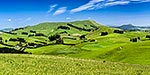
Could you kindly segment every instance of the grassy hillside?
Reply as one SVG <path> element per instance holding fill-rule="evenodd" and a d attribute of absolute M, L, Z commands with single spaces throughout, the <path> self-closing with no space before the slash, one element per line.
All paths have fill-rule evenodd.
<path fill-rule="evenodd" d="M 35 49 L 27 49 L 27 51 L 37 54 L 43 54 L 60 55 L 64 55 L 74 57 L 83 58 L 87 58 L 101 60 L 105 60 L 121 62 L 137 64 L 150 64 L 148 57 L 149 58 L 150 58 L 149 54 L 150 50 L 149 43 L 150 43 L 149 39 L 147 39 L 146 40 L 145 35 L 149 34 L 146 32 L 127 32 L 123 34 L 118 34 L 112 33 L 106 36 L 100 36 L 98 35 L 100 34 L 94 35 L 98 37 L 89 36 L 88 38 L 91 39 L 92 37 L 97 41 L 93 42 L 85 42 L 77 44 L 74 46 L 68 46 L 60 45 L 48 46 Z M 139 37 L 142 39 L 137 41 L 139 42 L 130 42 L 130 38 L 134 38 L 135 37 Z"/>
<path fill-rule="evenodd" d="M 137 65 L 131 64 L 125 64 L 113 62 L 103 61 L 90 60 L 84 59 L 71 58 L 65 57 L 52 56 L 42 55 L 29 55 L 11 54 L 0 54 L 0 65 L 1 63 L 0 71 L 1 69 L 0 75 L 98 75 L 115 75 L 113 74 L 122 75 L 149 75 L 150 73 L 150 66 Z"/>
<path fill-rule="evenodd" d="M 18 30 L 16 31 L 17 33 L 26 31 L 27 32 L 31 31 L 29 30 L 34 30 L 40 33 L 44 33 L 45 35 L 49 35 L 65 31 L 69 33 L 67 34 L 85 34 L 89 32 L 83 30 L 79 30 L 75 28 L 69 26 L 66 24 L 71 24 L 80 28 L 91 29 L 93 29 L 92 25 L 97 27 L 101 26 L 94 21 L 90 20 L 83 20 L 85 21 L 81 21 L 69 22 L 49 22 L 43 23 L 33 26 L 29 26 L 22 30 Z M 56 29 L 60 26 L 66 26 L 70 28 L 70 30 L 62 29 Z"/>
<path fill-rule="evenodd" d="M 19 50 L 23 48 L 27 52 L 31 52 L 32 54 L 49 55 L 67 56 L 71 57 L 82 58 L 92 59 L 101 60 L 106 60 L 111 61 L 128 63 L 139 64 L 145 64 L 149 65 L 150 64 L 149 60 L 150 56 L 149 55 L 150 51 L 150 47 L 149 46 L 150 40 L 145 36 L 149 34 L 149 32 L 132 32 L 126 31 L 122 34 L 118 33 L 114 33 L 114 30 L 118 30 L 119 29 L 112 28 L 105 26 L 99 24 L 94 21 L 88 20 L 83 21 L 67 22 L 62 22 L 42 23 L 34 26 L 30 26 L 20 29 L 15 30 L 10 33 L 4 33 L 0 35 L 3 39 L 1 44 L 0 46 L 1 48 L 5 47 L 12 48 Z M 62 44 L 58 44 L 57 45 L 56 40 L 52 41 L 49 40 L 49 36 L 56 35 L 54 34 L 59 34 L 64 43 Z M 20 42 L 18 41 L 9 41 L 10 38 L 17 38 L 17 37 L 26 39 L 25 40 L 25 42 L 22 42 L 20 47 Z M 131 42 L 130 39 L 137 38 L 141 38 L 136 42 Z M 101 36 L 101 32 L 106 32 L 109 34 L 102 36 Z M 45 35 L 43 36 L 36 36 L 37 33 L 41 33 Z M 85 34 L 85 38 L 81 39 L 80 37 Z M 28 33 L 26 34 L 22 34 L 23 32 Z M 30 37 L 29 36 L 29 35 L 34 35 Z M 33 45 L 28 45 L 31 44 L 34 43 Z M 12 34 L 12 33 L 16 33 L 17 34 Z"/>

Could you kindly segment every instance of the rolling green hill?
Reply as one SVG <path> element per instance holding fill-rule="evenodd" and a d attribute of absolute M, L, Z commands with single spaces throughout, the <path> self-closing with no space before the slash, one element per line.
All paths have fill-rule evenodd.
<path fill-rule="evenodd" d="M 150 63 L 150 58 L 149 54 L 150 52 L 150 48 L 149 46 L 150 40 L 145 36 L 149 34 L 149 32 L 134 32 L 124 31 L 124 33 L 114 33 L 114 30 L 120 30 L 118 29 L 112 28 L 105 26 L 99 24 L 94 21 L 90 20 L 83 20 L 85 21 L 65 22 L 51 22 L 43 23 L 33 26 L 29 26 L 22 28 L 18 28 L 9 33 L 4 33 L 0 35 L 3 39 L 2 39 L 0 47 L 3 49 L 5 47 L 17 50 L 19 50 L 27 52 L 34 54 L 47 55 L 53 55 L 64 56 L 80 58 L 93 59 L 100 60 L 104 60 L 116 62 L 120 62 L 138 64 L 145 64 L 149 65 Z M 56 37 L 55 34 L 60 35 L 60 38 L 50 41 L 50 37 Z M 10 41 L 10 37 L 11 38 L 19 40 L 21 38 L 25 39 L 20 41 L 24 41 L 25 42 L 15 41 Z M 135 42 L 129 41 L 134 38 L 140 38 Z M 101 36 L 103 32 L 108 33 L 105 35 Z M 60 45 L 56 42 L 58 42 L 61 41 Z"/>

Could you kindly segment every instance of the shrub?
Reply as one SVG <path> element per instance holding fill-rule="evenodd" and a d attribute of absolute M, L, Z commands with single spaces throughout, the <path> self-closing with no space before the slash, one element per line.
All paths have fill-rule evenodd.
<path fill-rule="evenodd" d="M 29 34 L 28 37 L 30 37 L 34 36 L 34 34 Z"/>
<path fill-rule="evenodd" d="M 81 35 L 80 38 L 80 40 L 84 40 L 86 37 L 85 36 L 87 35 Z"/>
<path fill-rule="evenodd" d="M 57 35 L 53 35 L 48 37 L 50 41 L 53 41 L 61 37 L 59 36 L 61 35 L 55 34 Z"/>
<path fill-rule="evenodd" d="M 63 39 L 59 38 L 56 39 L 56 44 L 63 44 L 64 43 Z"/>
<path fill-rule="evenodd" d="M 139 40 L 137 38 L 133 38 L 129 40 L 132 42 L 137 42 Z"/>
<path fill-rule="evenodd" d="M 150 35 L 145 35 L 147 36 L 145 37 L 150 39 Z"/>
<path fill-rule="evenodd" d="M 22 32 L 23 35 L 28 35 L 28 33 L 26 32 Z"/>
<path fill-rule="evenodd" d="M 26 42 L 24 38 L 10 38 L 9 41 L 15 41 L 13 42 L 17 41 L 22 42 Z"/>
<path fill-rule="evenodd" d="M 89 39 L 88 41 L 93 42 L 97 41 L 94 39 Z"/>
<path fill-rule="evenodd" d="M 67 26 L 60 26 L 56 28 L 59 29 L 64 29 L 69 30 L 71 29 Z"/>
<path fill-rule="evenodd" d="M 124 32 L 125 31 L 118 30 L 114 30 L 114 34 L 115 33 L 123 34 Z"/>
<path fill-rule="evenodd" d="M 1 42 L 3 39 L 1 36 L 0 38 Z"/>
<path fill-rule="evenodd" d="M 101 36 L 103 36 L 108 35 L 108 32 L 101 32 Z"/>
<path fill-rule="evenodd" d="M 36 31 L 32 30 L 29 31 L 32 33 L 36 33 Z"/>

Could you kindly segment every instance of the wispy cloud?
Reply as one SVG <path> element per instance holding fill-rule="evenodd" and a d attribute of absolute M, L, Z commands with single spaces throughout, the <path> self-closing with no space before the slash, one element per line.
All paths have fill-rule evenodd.
<path fill-rule="evenodd" d="M 13 20 L 9 18 L 9 19 L 6 20 L 9 22 L 11 22 Z"/>
<path fill-rule="evenodd" d="M 66 12 L 67 8 L 68 7 L 62 7 L 58 9 L 58 11 L 57 9 L 53 15 L 59 15 Z"/>
<path fill-rule="evenodd" d="M 53 11 L 56 6 L 57 8 L 58 4 L 53 4 L 55 5 L 50 5 L 50 7 L 48 11 L 47 12 L 49 13 Z"/>
<path fill-rule="evenodd" d="M 126 5 L 132 3 L 137 3 L 150 2 L 150 0 L 92 0 L 87 3 L 78 7 L 79 8 L 75 8 L 70 11 L 72 13 L 74 13 L 86 10 L 91 10 L 98 9 L 111 6 L 120 5 Z"/>
<path fill-rule="evenodd" d="M 69 17 L 67 17 L 66 20 L 71 20 L 71 18 Z"/>
<path fill-rule="evenodd" d="M 71 13 L 79 12 L 80 11 L 87 10 L 95 5 L 97 3 L 105 1 L 103 0 L 92 0 L 87 3 L 87 4 L 80 6 L 77 8 L 71 10 Z"/>

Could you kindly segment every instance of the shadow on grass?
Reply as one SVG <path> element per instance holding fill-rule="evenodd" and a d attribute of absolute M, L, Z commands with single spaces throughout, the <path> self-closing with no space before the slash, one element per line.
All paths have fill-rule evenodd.
<path fill-rule="evenodd" d="M 18 53 L 18 54 L 29 54 L 28 52 L 19 51 L 20 51 L 12 48 L 7 48 L 7 47 L 0 48 L 0 53 Z M 30 54 L 31 54 L 31 53 Z"/>

